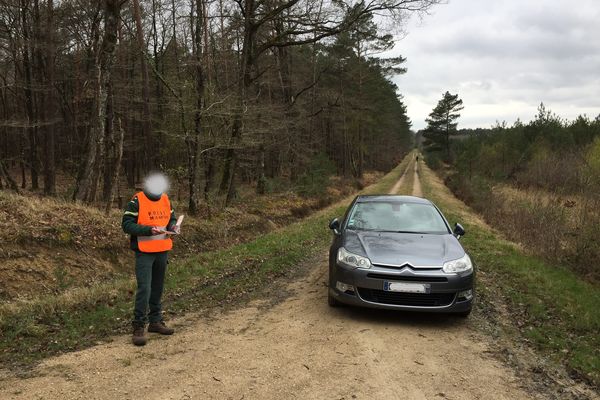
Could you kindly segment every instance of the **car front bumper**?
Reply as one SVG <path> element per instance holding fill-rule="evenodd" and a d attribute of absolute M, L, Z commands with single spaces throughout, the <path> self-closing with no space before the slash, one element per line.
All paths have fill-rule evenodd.
<path fill-rule="evenodd" d="M 400 268 L 373 266 L 369 269 L 349 269 L 336 263 L 332 271 L 329 292 L 338 301 L 345 304 L 373 308 L 431 312 L 465 313 L 471 310 L 474 298 L 474 273 L 462 274 L 448 274 L 439 269 L 420 270 L 408 267 Z M 421 283 L 427 285 L 428 292 L 423 294 L 394 292 L 384 291 L 384 285 L 386 281 L 394 282 Z M 341 282 L 353 286 L 354 290 L 342 292 L 336 288 L 336 282 Z M 458 297 L 461 292 L 471 290 L 471 297 Z"/>

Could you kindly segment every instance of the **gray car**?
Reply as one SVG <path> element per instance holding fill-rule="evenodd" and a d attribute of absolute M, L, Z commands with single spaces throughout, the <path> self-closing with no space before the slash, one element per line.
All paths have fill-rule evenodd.
<path fill-rule="evenodd" d="M 458 222 L 452 230 L 441 212 L 430 200 L 412 196 L 378 195 L 374 196 L 357 196 L 349 207 L 342 221 L 333 218 L 329 226 L 334 233 L 334 239 L 330 249 L 328 303 L 332 306 L 343 304 L 377 308 L 433 312 L 445 312 L 468 316 L 472 308 L 474 297 L 474 264 L 459 242 L 459 238 L 466 233 Z"/>

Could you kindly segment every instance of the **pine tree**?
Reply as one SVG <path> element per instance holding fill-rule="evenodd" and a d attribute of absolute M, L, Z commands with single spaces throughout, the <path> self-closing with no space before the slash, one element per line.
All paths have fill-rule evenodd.
<path fill-rule="evenodd" d="M 460 111 L 464 109 L 463 102 L 458 96 L 458 94 L 453 95 L 446 91 L 442 98 L 426 120 L 428 125 L 422 134 L 426 139 L 424 143 L 425 148 L 430 151 L 445 151 L 448 159 L 450 158 L 450 136 L 457 133 L 458 118 L 460 117 Z"/>

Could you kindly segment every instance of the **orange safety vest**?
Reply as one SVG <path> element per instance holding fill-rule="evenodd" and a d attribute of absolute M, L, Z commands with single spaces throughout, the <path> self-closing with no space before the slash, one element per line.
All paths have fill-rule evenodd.
<path fill-rule="evenodd" d="M 142 192 L 137 193 L 139 210 L 137 223 L 141 225 L 159 227 L 166 230 L 171 214 L 171 209 L 170 202 L 167 195 L 163 193 L 160 199 L 156 201 L 151 200 Z M 152 253 L 167 251 L 172 249 L 172 240 L 165 234 L 148 236 L 137 236 L 139 250 L 143 252 Z"/>

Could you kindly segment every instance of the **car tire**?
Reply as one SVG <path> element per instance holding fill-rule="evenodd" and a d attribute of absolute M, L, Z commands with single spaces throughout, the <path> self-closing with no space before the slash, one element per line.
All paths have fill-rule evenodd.
<path fill-rule="evenodd" d="M 342 305 L 328 290 L 328 305 L 331 307 L 339 307 Z"/>
<path fill-rule="evenodd" d="M 468 311 L 464 311 L 462 312 L 456 313 L 457 316 L 461 318 L 465 318 L 469 317 L 470 314 L 472 310 L 470 308 Z"/>

